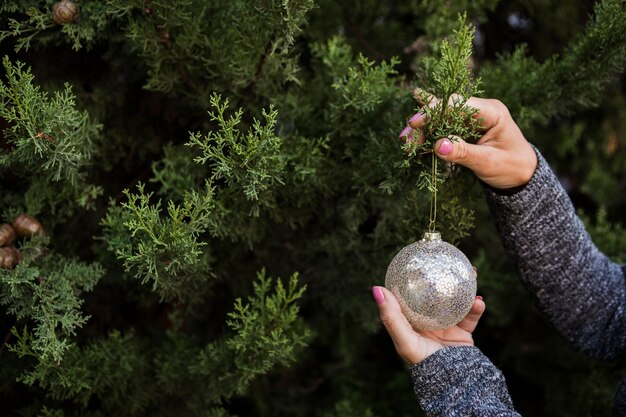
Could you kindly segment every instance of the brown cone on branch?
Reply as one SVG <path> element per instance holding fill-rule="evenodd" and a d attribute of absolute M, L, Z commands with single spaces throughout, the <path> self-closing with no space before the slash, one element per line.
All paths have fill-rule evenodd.
<path fill-rule="evenodd" d="M 36 219 L 29 215 L 24 213 L 15 218 L 12 224 L 13 228 L 18 235 L 24 237 L 30 237 L 37 233 L 41 233 L 43 230 L 41 223 Z"/>
<path fill-rule="evenodd" d="M 20 253 L 16 248 L 12 246 L 7 246 L 9 247 L 4 247 L 0 248 L 0 268 L 9 269 L 13 268 L 21 261 L 21 257 Z"/>
<path fill-rule="evenodd" d="M 0 247 L 5 246 L 12 244 L 16 237 L 16 233 L 14 229 L 10 225 L 5 223 L 0 225 Z"/>
<path fill-rule="evenodd" d="M 61 25 L 66 24 L 73 23 L 77 21 L 79 17 L 79 13 L 77 4 L 72 1 L 68 0 L 63 0 L 56 3 L 52 6 L 52 18 L 54 22 Z"/>

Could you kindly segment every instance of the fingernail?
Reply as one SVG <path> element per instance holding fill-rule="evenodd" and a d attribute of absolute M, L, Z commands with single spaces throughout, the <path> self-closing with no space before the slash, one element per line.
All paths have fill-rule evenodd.
<path fill-rule="evenodd" d="M 483 297 L 479 295 L 478 295 L 474 298 L 481 300 L 482 302 L 483 298 Z"/>
<path fill-rule="evenodd" d="M 402 131 L 399 136 L 401 138 L 408 136 L 412 133 L 412 129 L 410 126 L 406 126 Z"/>
<path fill-rule="evenodd" d="M 383 293 L 381 288 L 377 286 L 373 286 L 372 289 L 372 294 L 374 299 L 378 305 L 382 304 L 384 300 L 384 293 Z"/>
<path fill-rule="evenodd" d="M 447 155 L 451 153 L 452 151 L 452 144 L 448 139 L 444 139 L 441 143 L 437 151 L 437 153 L 438 153 L 442 155 Z"/>
<path fill-rule="evenodd" d="M 409 119 L 409 123 L 412 124 L 413 124 L 419 121 L 424 115 L 424 113 L 423 112 L 419 112 L 415 114 Z"/>

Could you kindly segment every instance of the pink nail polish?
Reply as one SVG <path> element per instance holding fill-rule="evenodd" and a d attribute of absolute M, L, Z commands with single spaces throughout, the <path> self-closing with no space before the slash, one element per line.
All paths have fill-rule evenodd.
<path fill-rule="evenodd" d="M 399 136 L 401 138 L 406 137 L 410 134 L 412 133 L 412 129 L 410 126 L 406 126 L 402 131 Z"/>
<path fill-rule="evenodd" d="M 384 293 L 383 293 L 381 288 L 377 286 L 373 286 L 372 289 L 372 294 L 374 299 L 378 305 L 382 304 L 384 300 Z"/>
<path fill-rule="evenodd" d="M 482 302 L 483 298 L 483 297 L 478 295 L 474 298 L 481 300 Z"/>
<path fill-rule="evenodd" d="M 452 144 L 448 139 L 444 139 L 441 143 L 437 151 L 439 154 L 443 155 L 447 155 L 451 153 L 452 151 Z"/>
<path fill-rule="evenodd" d="M 423 112 L 419 112 L 415 114 L 409 119 L 409 123 L 412 124 L 417 123 L 424 115 L 424 113 Z"/>

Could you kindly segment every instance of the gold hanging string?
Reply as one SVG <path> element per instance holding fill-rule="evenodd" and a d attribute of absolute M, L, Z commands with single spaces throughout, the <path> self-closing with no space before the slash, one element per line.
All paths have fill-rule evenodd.
<path fill-rule="evenodd" d="M 431 193 L 430 212 L 429 227 L 428 225 L 429 232 L 435 232 L 436 228 L 437 206 L 437 158 L 433 149 L 432 154 L 431 171 Z"/>

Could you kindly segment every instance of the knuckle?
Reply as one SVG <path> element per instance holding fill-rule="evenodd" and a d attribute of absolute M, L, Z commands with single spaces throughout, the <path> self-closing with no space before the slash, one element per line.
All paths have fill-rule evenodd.
<path fill-rule="evenodd" d="M 394 322 L 391 316 L 388 314 L 383 313 L 380 317 L 382 323 L 389 333 L 393 333 L 394 327 L 395 327 Z"/>
<path fill-rule="evenodd" d="M 490 99 L 490 102 L 497 115 L 500 117 L 505 117 L 510 115 L 510 113 L 508 107 L 501 101 L 497 99 Z"/>
<path fill-rule="evenodd" d="M 453 157 L 451 162 L 463 162 L 467 160 L 469 155 L 469 152 L 464 142 L 460 141 L 459 141 L 455 144 L 456 152 L 454 152 Z"/>

